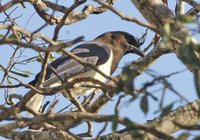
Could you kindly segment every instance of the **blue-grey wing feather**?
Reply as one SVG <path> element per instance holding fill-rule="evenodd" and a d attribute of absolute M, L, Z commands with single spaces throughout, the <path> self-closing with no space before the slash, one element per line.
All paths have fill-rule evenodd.
<path fill-rule="evenodd" d="M 62 78 L 63 81 L 65 78 L 69 78 L 81 73 L 85 72 L 86 71 L 91 69 L 86 67 L 85 67 L 79 63 L 75 60 L 73 59 L 68 60 L 70 61 L 66 61 L 63 65 L 59 66 L 56 70 L 56 73 L 60 76 L 58 77 L 55 73 L 51 72 L 47 73 L 50 75 L 47 75 L 46 80 L 44 84 L 46 86 L 47 86 L 58 81 L 59 79 L 60 81 L 59 77 Z M 82 58 L 81 60 L 84 62 L 86 62 L 90 64 L 95 66 L 97 64 L 98 58 L 99 57 L 91 57 L 87 58 Z"/>
<path fill-rule="evenodd" d="M 75 60 L 69 57 L 70 56 L 63 55 L 54 61 L 50 64 L 51 66 L 53 68 L 47 67 L 45 81 L 44 85 L 49 85 L 58 81 L 60 82 L 60 76 L 63 80 L 64 79 L 67 77 L 69 78 L 74 76 L 88 71 L 92 69 L 91 67 L 87 67 L 82 65 Z M 83 44 L 78 46 L 71 51 L 72 53 L 76 55 L 84 62 L 86 62 L 94 66 L 102 65 L 103 64 L 108 60 L 111 53 L 111 49 L 110 51 L 109 47 L 105 47 L 104 45 L 96 43 L 89 43 L 87 44 Z M 35 78 L 35 80 L 31 81 L 30 84 L 35 85 L 37 82 L 39 75 L 38 73 Z M 52 68 L 55 70 L 56 74 L 52 71 Z M 59 77 L 57 76 L 58 74 L 59 76 Z"/>

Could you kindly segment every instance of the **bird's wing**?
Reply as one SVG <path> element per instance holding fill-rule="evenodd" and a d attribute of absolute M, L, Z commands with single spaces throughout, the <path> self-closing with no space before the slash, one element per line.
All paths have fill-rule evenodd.
<path fill-rule="evenodd" d="M 55 71 L 54 73 L 51 68 L 48 67 L 46 73 L 45 81 L 44 85 L 47 86 L 59 82 L 61 82 L 59 78 L 60 77 L 60 78 L 64 79 L 64 78 L 68 77 L 68 78 L 91 70 L 93 68 L 84 66 L 68 56 L 64 55 L 54 61 L 50 64 L 51 66 Z M 84 62 L 86 62 L 94 66 L 98 66 L 104 64 L 109 58 L 111 54 L 111 52 L 110 48 L 102 44 L 94 42 L 95 43 L 88 43 L 82 44 L 73 49 L 71 52 L 76 55 Z M 29 83 L 33 85 L 36 84 L 39 76 L 39 73 L 32 82 Z M 59 77 L 58 77 L 57 75 L 59 75 Z"/>

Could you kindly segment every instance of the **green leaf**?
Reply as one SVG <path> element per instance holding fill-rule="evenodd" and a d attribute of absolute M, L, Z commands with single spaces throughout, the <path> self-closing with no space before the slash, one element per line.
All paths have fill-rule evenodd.
<path fill-rule="evenodd" d="M 0 33 L 0 38 L 2 38 L 6 36 L 2 34 L 1 35 Z"/>
<path fill-rule="evenodd" d="M 43 60 L 43 58 L 39 55 L 36 60 L 36 61 L 41 63 Z"/>
<path fill-rule="evenodd" d="M 140 105 L 140 106 L 142 110 L 145 115 L 148 113 L 149 107 L 147 96 L 148 95 L 144 95 L 141 100 Z"/>
<path fill-rule="evenodd" d="M 20 32 L 16 32 L 16 36 L 19 40 L 20 39 L 22 38 L 22 34 Z"/>
<path fill-rule="evenodd" d="M 43 63 L 43 57 L 42 59 L 41 55 L 38 55 L 37 59 L 36 60 L 36 61 L 41 63 L 42 61 Z M 50 53 L 49 60 L 50 61 L 54 61 L 56 58 L 52 55 L 54 54 Z"/>
<path fill-rule="evenodd" d="M 59 51 L 55 52 L 61 55 L 64 53 L 61 51 Z"/>
<path fill-rule="evenodd" d="M 5 68 L 0 64 L 0 71 L 3 71 L 7 73 L 7 69 Z"/>
<path fill-rule="evenodd" d="M 29 75 L 34 75 L 34 73 L 30 71 L 24 70 L 19 70 L 22 72 Z"/>
<path fill-rule="evenodd" d="M 171 24 L 170 23 L 166 23 L 164 26 L 164 30 L 165 34 L 169 36 L 171 32 Z"/>
<path fill-rule="evenodd" d="M 50 61 L 54 61 L 55 59 L 55 58 L 52 53 L 50 53 L 49 60 Z"/>
<path fill-rule="evenodd" d="M 117 129 L 118 123 L 117 119 L 117 115 L 115 115 L 112 120 L 112 130 L 114 133 Z"/>
<path fill-rule="evenodd" d="M 170 104 L 163 108 L 162 108 L 161 112 L 162 110 L 161 114 L 161 118 L 162 117 L 168 114 L 171 110 L 174 104 L 174 102 Z"/>
<path fill-rule="evenodd" d="M 200 98 L 200 80 L 198 76 L 199 75 L 195 73 L 194 78 L 195 85 L 198 97 Z"/>
<path fill-rule="evenodd" d="M 22 37 L 21 33 L 20 32 L 16 32 L 14 35 L 14 33 L 8 36 L 10 37 L 7 38 L 12 39 L 21 39 Z"/>
<path fill-rule="evenodd" d="M 189 16 L 181 15 L 176 17 L 175 16 L 175 20 L 177 20 L 183 23 L 194 23 L 195 21 L 193 17 L 188 15 Z"/>
<path fill-rule="evenodd" d="M 117 90 L 116 88 L 117 92 L 118 92 L 122 91 L 127 94 L 133 94 L 133 81 L 136 76 L 135 74 L 134 76 L 134 74 L 129 66 L 127 66 L 123 68 L 123 72 L 122 73 L 119 81 L 117 86 Z"/>
<path fill-rule="evenodd" d="M 21 73 L 14 71 L 11 70 L 10 72 L 16 75 L 23 77 L 29 77 L 29 75 L 22 73 Z"/>
<path fill-rule="evenodd" d="M 147 133 L 144 133 L 144 134 L 139 131 L 133 131 L 132 129 L 128 130 L 130 129 L 127 129 L 128 133 L 129 134 L 133 137 L 131 138 L 138 140 L 136 139 L 141 140 L 148 140 Z M 132 130 L 132 131 L 131 132 L 131 130 Z"/>
<path fill-rule="evenodd" d="M 10 39 L 16 39 L 16 38 L 15 34 L 12 34 L 7 37 Z"/>

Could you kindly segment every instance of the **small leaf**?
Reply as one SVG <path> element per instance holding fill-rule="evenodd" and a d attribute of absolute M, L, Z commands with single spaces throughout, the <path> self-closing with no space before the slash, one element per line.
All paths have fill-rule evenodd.
<path fill-rule="evenodd" d="M 55 59 L 54 55 L 51 53 L 50 54 L 49 59 L 50 61 L 54 61 Z"/>
<path fill-rule="evenodd" d="M 185 42 L 185 46 L 186 44 L 189 48 L 191 44 L 191 37 L 187 36 L 185 39 L 184 44 Z"/>
<path fill-rule="evenodd" d="M 164 26 L 164 30 L 166 35 L 170 35 L 171 31 L 171 28 L 170 23 L 166 23 Z"/>
<path fill-rule="evenodd" d="M 198 76 L 199 75 L 195 73 L 194 78 L 195 85 L 198 97 L 200 98 L 200 80 Z"/>
<path fill-rule="evenodd" d="M 0 38 L 2 38 L 6 36 L 2 34 L 1 35 L 0 33 Z"/>
<path fill-rule="evenodd" d="M 149 109 L 148 101 L 147 96 L 148 95 L 144 95 L 141 100 L 140 105 L 141 108 L 144 114 L 146 115 Z"/>
<path fill-rule="evenodd" d="M 55 52 L 61 55 L 64 53 L 61 51 L 59 51 Z"/>
<path fill-rule="evenodd" d="M 174 104 L 174 102 L 170 104 L 163 108 L 162 108 L 161 112 L 162 111 L 161 115 L 162 117 L 168 114 L 171 110 Z"/>
<path fill-rule="evenodd" d="M 39 55 L 36 60 L 36 61 L 41 63 L 43 60 L 43 58 Z"/>
<path fill-rule="evenodd" d="M 117 91 L 122 91 L 127 94 L 132 94 L 133 92 L 134 87 L 133 85 L 133 81 L 136 75 L 133 73 L 130 67 L 131 66 L 127 66 L 123 68 L 123 71 L 119 81 L 119 88 L 117 85 Z"/>
<path fill-rule="evenodd" d="M 12 73 L 22 77 L 29 77 L 29 75 L 22 73 L 21 73 L 14 71 L 9 71 Z"/>
<path fill-rule="evenodd" d="M 6 70 L 2 67 L 0 67 L 0 71 L 4 71 Z"/>
<path fill-rule="evenodd" d="M 0 64 L 0 70 L 6 72 L 7 72 L 7 69 L 5 68 Z"/>
<path fill-rule="evenodd" d="M 10 39 L 16 39 L 16 38 L 15 34 L 12 34 L 7 37 Z"/>
<path fill-rule="evenodd" d="M 117 129 L 118 123 L 117 119 L 117 115 L 115 115 L 112 120 L 112 131 L 114 131 L 114 133 Z"/>
<path fill-rule="evenodd" d="M 22 37 L 21 33 L 19 32 L 15 32 L 17 33 L 14 33 L 8 36 L 10 37 L 7 38 L 12 39 L 21 39 Z"/>
<path fill-rule="evenodd" d="M 194 23 L 195 21 L 192 16 L 179 15 L 179 17 L 178 15 L 175 19 L 183 23 Z"/>
<path fill-rule="evenodd" d="M 22 34 L 20 32 L 16 32 L 15 36 L 17 37 L 15 38 L 21 39 L 22 38 Z"/>
<path fill-rule="evenodd" d="M 131 138 L 138 140 L 136 139 L 141 140 L 144 139 L 142 140 L 147 140 L 148 136 L 147 138 L 147 133 L 142 133 L 139 131 L 132 131 L 128 129 L 127 132 L 128 130 L 128 134 L 129 134 L 133 137 Z"/>
<path fill-rule="evenodd" d="M 24 70 L 19 70 L 22 72 L 29 75 L 34 75 L 34 73 L 30 71 Z"/>

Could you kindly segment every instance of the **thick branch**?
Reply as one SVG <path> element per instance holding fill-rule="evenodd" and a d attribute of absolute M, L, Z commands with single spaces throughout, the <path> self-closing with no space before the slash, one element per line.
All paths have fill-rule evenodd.
<path fill-rule="evenodd" d="M 158 131 L 153 127 L 151 127 L 144 125 L 137 124 L 136 122 L 133 122 L 126 118 L 119 117 L 114 115 L 98 115 L 94 113 L 75 112 L 69 112 L 67 113 L 61 113 L 51 114 L 39 116 L 35 118 L 31 119 L 27 118 L 19 118 L 17 122 L 12 123 L 1 126 L 0 133 L 2 134 L 6 133 L 8 135 L 10 130 L 14 129 L 15 128 L 23 128 L 29 124 L 38 124 L 42 125 L 41 121 L 42 122 L 46 122 L 55 125 L 57 130 L 61 129 L 63 129 L 59 127 L 56 122 L 61 123 L 66 120 L 71 119 L 84 121 L 83 120 L 98 122 L 112 122 L 115 118 L 117 122 L 125 126 L 130 129 L 130 128 L 133 130 L 142 130 L 151 134 L 155 135 L 160 138 L 169 139 L 175 139 L 172 137 L 167 135 L 163 132 Z M 27 133 L 31 131 L 26 131 Z M 24 136 L 26 134 L 25 132 Z"/>
<path fill-rule="evenodd" d="M 162 1 L 163 0 L 146 0 L 145 2 L 142 0 L 131 0 L 145 18 L 152 24 L 157 26 L 158 27 L 158 31 L 162 36 L 164 32 L 163 27 L 166 24 L 164 23 L 169 23 L 170 20 L 175 16 L 171 11 Z M 171 30 L 172 30 L 170 36 L 174 36 L 175 37 L 181 41 L 184 42 L 187 36 L 188 38 L 189 34 L 187 30 L 184 26 L 175 23 Z M 173 40 L 174 41 L 169 42 L 167 47 L 173 47 L 174 51 L 179 59 L 180 57 L 180 51 L 179 51 L 181 46 L 180 44 Z M 194 72 L 198 71 L 194 65 L 192 64 L 188 64 L 186 65 L 190 71 Z M 193 44 L 197 44 L 197 42 L 194 38 L 190 37 Z M 200 75 L 199 76 L 200 78 Z"/>
<path fill-rule="evenodd" d="M 181 128 L 176 125 L 176 124 L 180 124 L 184 126 L 184 125 L 189 126 L 193 125 L 199 122 L 200 120 L 199 114 L 198 114 L 200 111 L 200 100 L 195 100 L 197 101 L 188 104 L 182 107 L 175 109 L 177 110 L 172 111 L 167 115 L 163 117 L 159 116 L 153 120 L 146 123 L 146 126 L 151 127 L 155 127 L 157 131 L 163 132 L 167 134 L 170 134 L 181 129 Z M 114 140 L 114 138 L 118 137 L 122 139 L 123 140 L 128 139 L 133 140 L 132 135 L 128 133 L 128 129 L 126 128 L 123 130 L 121 130 L 116 133 L 118 134 L 109 134 L 101 137 L 102 140 L 106 138 L 109 138 Z M 147 136 L 149 140 L 153 140 L 156 139 L 155 135 L 153 135 L 149 133 L 147 133 Z M 143 136 L 145 132 L 140 131 L 137 133 L 143 134 Z M 136 129 L 135 131 L 137 131 Z"/>

